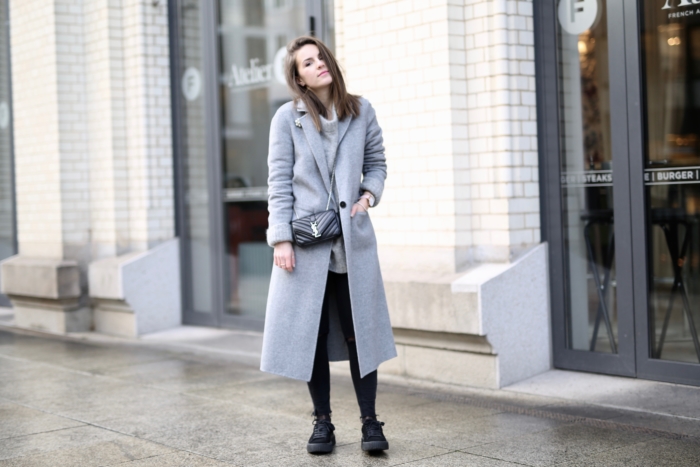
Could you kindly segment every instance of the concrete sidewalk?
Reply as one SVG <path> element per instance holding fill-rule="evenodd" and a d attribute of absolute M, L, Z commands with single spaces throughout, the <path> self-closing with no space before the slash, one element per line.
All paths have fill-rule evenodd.
<path fill-rule="evenodd" d="M 236 339 L 244 348 L 230 349 L 227 331 L 201 330 L 199 335 L 174 333 L 141 341 L 101 338 L 57 337 L 0 329 L 0 466 L 221 466 L 406 465 L 410 466 L 609 465 L 687 466 L 700 464 L 700 420 L 692 407 L 700 407 L 699 401 L 688 400 L 684 414 L 675 414 L 679 399 L 659 401 L 655 410 L 602 403 L 551 392 L 553 385 L 539 379 L 504 391 L 475 390 L 381 377 L 377 407 L 392 449 L 380 456 L 361 453 L 358 414 L 350 379 L 336 370 L 333 377 L 333 413 L 338 445 L 332 455 L 314 456 L 305 453 L 305 443 L 311 431 L 311 408 L 305 383 L 260 373 L 255 366 L 257 342 L 255 334 L 240 334 Z M 699 389 L 669 385 L 671 394 L 684 398 L 700 396 Z M 561 378 L 556 372 L 545 378 Z"/>

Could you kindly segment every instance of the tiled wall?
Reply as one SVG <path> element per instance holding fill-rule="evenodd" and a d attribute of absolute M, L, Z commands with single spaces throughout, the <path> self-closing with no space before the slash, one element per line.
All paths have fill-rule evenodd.
<path fill-rule="evenodd" d="M 384 197 L 373 218 L 379 241 L 383 246 L 425 253 L 425 263 L 435 259 L 437 251 L 453 251 L 453 270 L 473 262 L 508 261 L 524 249 L 539 242 L 539 201 L 537 171 L 536 118 L 532 2 L 497 0 L 356 1 L 336 0 L 337 55 L 345 69 L 350 91 L 367 96 L 375 107 L 384 133 L 389 171 Z"/>
<path fill-rule="evenodd" d="M 31 256 L 62 257 L 62 221 L 63 213 L 61 157 L 58 114 L 61 109 L 58 94 L 57 71 L 58 67 L 57 50 L 57 31 L 59 18 L 54 13 L 54 3 L 41 0 L 15 0 L 10 3 L 12 58 L 12 71 L 14 111 L 14 135 L 19 252 Z M 62 152 L 69 152 L 65 146 Z"/>
<path fill-rule="evenodd" d="M 173 187 L 167 2 L 134 0 L 12 0 L 10 4 L 12 25 L 12 49 L 15 116 L 15 147 L 18 223 L 20 253 L 30 256 L 67 258 L 85 261 L 135 250 L 143 250 L 174 236 Z"/>
<path fill-rule="evenodd" d="M 123 0 L 123 36 L 125 80 L 127 92 L 126 105 L 128 144 L 127 143 L 129 182 L 130 241 L 133 249 L 145 249 L 174 236 L 174 209 L 172 155 L 169 52 L 169 43 L 166 1 Z"/>
<path fill-rule="evenodd" d="M 469 169 L 471 184 L 459 187 L 460 198 L 471 200 L 472 242 L 476 249 L 476 256 L 500 258 L 503 253 L 499 246 L 509 245 L 512 254 L 539 241 L 539 199 L 535 85 L 534 36 L 531 1 L 513 1 L 497 0 L 489 1 L 467 0 L 464 4 L 466 68 L 466 101 L 469 155 L 465 162 Z"/>

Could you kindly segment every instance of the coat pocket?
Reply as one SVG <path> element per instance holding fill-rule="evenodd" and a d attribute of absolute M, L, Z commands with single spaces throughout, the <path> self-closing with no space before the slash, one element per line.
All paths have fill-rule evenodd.
<path fill-rule="evenodd" d="M 369 247 L 373 247 L 376 243 L 375 234 L 369 214 L 366 212 L 360 214 L 361 208 L 360 208 L 351 221 L 352 229 L 352 248 L 354 252 L 362 250 Z"/>

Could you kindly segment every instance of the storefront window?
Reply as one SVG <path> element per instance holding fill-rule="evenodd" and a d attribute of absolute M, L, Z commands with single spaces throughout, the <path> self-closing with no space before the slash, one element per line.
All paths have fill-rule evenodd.
<path fill-rule="evenodd" d="M 16 253 L 16 234 L 13 161 L 12 125 L 12 107 L 10 77 L 10 54 L 8 4 L 6 0 L 0 2 L 0 261 Z M 0 306 L 9 306 L 9 302 L 4 296 L 0 294 Z"/>
<path fill-rule="evenodd" d="M 222 139 L 223 199 L 225 206 L 225 239 L 227 252 L 226 313 L 255 321 L 264 318 L 268 288 L 273 260 L 273 251 L 266 243 L 267 216 L 267 159 L 270 120 L 278 108 L 291 99 L 284 76 L 283 63 L 287 43 L 295 37 L 308 33 L 310 18 L 306 0 L 221 0 L 220 5 L 220 18 L 219 35 L 221 55 L 220 81 L 222 101 Z M 321 25 L 318 17 L 314 23 Z"/>
<path fill-rule="evenodd" d="M 294 37 L 313 33 L 334 48 L 333 0 L 308 1 L 304 0 L 178 0 L 171 2 L 172 33 L 178 49 L 173 68 L 178 86 L 174 109 L 176 150 L 178 166 L 178 198 L 179 230 L 182 243 L 183 293 L 186 321 L 214 325 L 262 329 L 274 252 L 266 243 L 267 218 L 267 160 L 270 122 L 277 109 L 291 99 L 284 75 L 283 66 L 287 45 Z"/>
<path fill-rule="evenodd" d="M 617 353 L 617 306 L 616 299 L 614 223 L 612 189 L 613 181 L 611 137 L 606 1 L 578 2 L 563 0 L 559 4 L 559 39 L 561 107 L 561 177 L 566 270 L 567 328 L 567 344 L 570 349 L 613 353 Z"/>
<path fill-rule="evenodd" d="M 700 344 L 697 339 L 700 321 L 700 9 L 698 5 L 675 0 L 666 3 L 653 1 L 643 1 L 642 44 L 645 76 L 644 93 L 646 106 L 645 119 L 645 181 L 646 189 L 649 286 L 649 335 L 652 358 L 667 360 L 698 363 L 700 359 Z"/>

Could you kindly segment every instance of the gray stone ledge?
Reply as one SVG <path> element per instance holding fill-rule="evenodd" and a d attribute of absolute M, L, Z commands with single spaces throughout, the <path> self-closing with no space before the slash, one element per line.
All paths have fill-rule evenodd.
<path fill-rule="evenodd" d="M 490 354 L 494 354 L 493 348 L 484 336 L 443 332 L 436 332 L 421 330 L 397 328 L 393 327 L 393 333 L 396 344 L 455 351 L 460 352 L 467 352 L 492 355 Z"/>
<path fill-rule="evenodd" d="M 80 272 L 77 262 L 68 260 L 48 258 L 35 258 L 16 255 L 0 262 L 1 278 L 0 291 L 10 297 L 17 296 L 50 299 L 78 298 L 81 294 L 80 287 Z"/>

